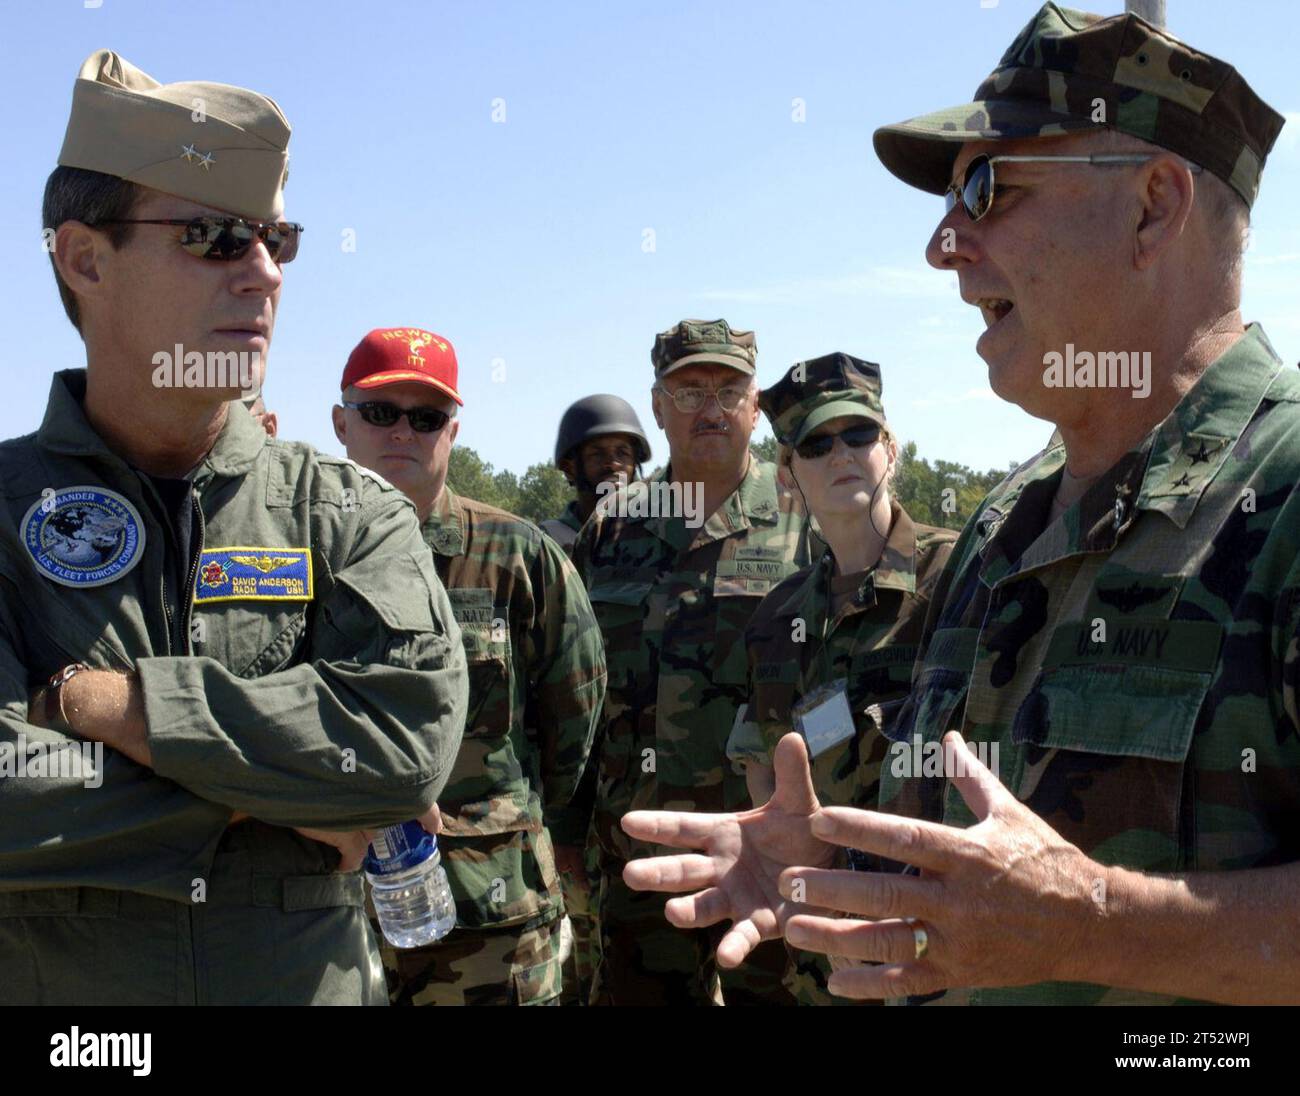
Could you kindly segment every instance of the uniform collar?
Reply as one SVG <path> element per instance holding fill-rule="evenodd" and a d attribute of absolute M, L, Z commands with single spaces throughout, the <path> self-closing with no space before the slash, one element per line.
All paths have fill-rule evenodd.
<path fill-rule="evenodd" d="M 771 526 L 777 523 L 779 516 L 776 465 L 751 455 L 747 469 L 739 484 L 707 518 L 692 542 L 696 545 L 721 539 L 756 526 Z M 662 472 L 666 479 L 670 474 L 670 466 Z"/>
<path fill-rule="evenodd" d="M 780 517 L 775 465 L 751 455 L 747 470 L 737 486 L 705 521 L 700 529 L 686 528 L 680 517 L 658 516 L 627 516 L 622 520 L 643 523 L 648 530 L 674 548 L 680 551 L 724 538 L 752 527 L 776 525 Z M 643 494 L 660 490 L 660 486 L 672 483 L 672 468 L 670 462 L 662 470 L 642 481 L 634 482 L 623 489 L 626 499 L 639 492 Z"/>
<path fill-rule="evenodd" d="M 889 533 L 877 564 L 866 573 L 859 589 L 860 599 L 849 604 L 852 612 L 875 604 L 875 589 L 896 589 L 908 594 L 915 593 L 917 541 L 914 523 L 903 507 L 891 498 L 891 523 Z M 833 556 L 828 546 L 810 570 L 782 604 L 780 611 L 782 615 L 797 616 L 804 612 L 809 598 L 816 596 L 819 589 L 826 590 L 834 564 Z"/>
<path fill-rule="evenodd" d="M 1045 530 L 1046 516 L 1062 474 L 1066 453 L 1057 433 L 1046 450 L 1025 469 L 978 519 L 989 539 L 982 548 L 981 576 L 990 586 L 1012 570 L 1021 572 L 1073 554 L 1111 551 L 1131 526 L 1140 509 L 1164 513 L 1180 529 L 1185 529 L 1203 494 L 1220 469 L 1284 366 L 1259 325 L 1251 324 L 1241 338 L 1212 363 L 1164 420 L 1135 448 L 1100 476 L 1062 520 Z"/>
<path fill-rule="evenodd" d="M 574 498 L 566 507 L 558 520 L 563 524 L 567 526 L 575 532 L 580 531 L 584 523 L 579 512 L 578 501 Z"/>
<path fill-rule="evenodd" d="M 917 541 L 914 523 L 903 507 L 896 501 L 891 499 L 891 526 L 879 561 L 869 575 L 876 587 L 895 589 L 908 593 L 916 593 L 916 569 Z"/>
<path fill-rule="evenodd" d="M 436 554 L 449 557 L 463 555 L 465 551 L 463 507 L 459 498 L 449 487 L 444 486 L 441 496 L 423 525 L 422 532 L 425 540 Z"/>
<path fill-rule="evenodd" d="M 83 407 L 87 376 L 85 368 L 57 372 L 52 379 L 46 413 L 37 434 L 37 443 L 50 451 L 79 456 L 100 456 L 122 461 L 121 457 L 110 449 L 86 418 Z M 242 475 L 250 469 L 268 440 L 265 431 L 248 413 L 238 414 L 233 406 L 228 408 L 227 419 L 216 441 L 199 465 L 216 474 L 227 476 Z"/>

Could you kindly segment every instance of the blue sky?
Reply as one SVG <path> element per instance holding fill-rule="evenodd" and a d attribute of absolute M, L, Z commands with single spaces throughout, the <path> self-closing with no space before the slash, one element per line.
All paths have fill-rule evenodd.
<path fill-rule="evenodd" d="M 922 253 L 943 204 L 894 180 L 876 161 L 869 142 L 874 127 L 966 100 L 1039 4 L 1033 0 L 894 2 L 391 3 L 105 0 L 95 9 L 80 0 L 0 0 L 0 59 L 11 83 L 0 105 L 6 169 L 0 173 L 0 296 L 6 303 L 6 399 L 0 407 L 0 437 L 26 433 L 40 423 L 52 370 L 85 363 L 82 345 L 63 315 L 39 235 L 40 192 L 61 145 L 74 78 L 85 56 L 107 46 L 163 82 L 203 78 L 251 87 L 277 99 L 294 128 L 287 215 L 308 225 L 301 253 L 287 271 L 266 390 L 284 434 L 338 452 L 328 421 L 346 354 L 372 326 L 423 325 L 450 339 L 458 352 L 465 406 L 460 439 L 498 467 L 518 471 L 551 455 L 558 418 L 569 402 L 595 391 L 616 391 L 638 408 L 659 460 L 667 451 L 649 410 L 652 335 L 682 317 L 724 318 L 758 334 L 760 380 L 769 385 L 794 361 L 839 349 L 882 363 L 889 418 L 926 455 L 988 469 L 1033 454 L 1051 428 L 992 396 L 974 346 L 983 321 L 955 295 L 955 277 L 930 270 Z M 1203 50 L 1232 61 L 1268 103 L 1291 117 L 1266 170 L 1246 264 L 1245 316 L 1262 323 L 1286 362 L 1300 361 L 1300 90 L 1294 59 L 1300 9 L 1292 0 L 1168 0 L 1170 30 Z M 494 100 L 504 100 L 505 122 L 493 122 Z M 804 101 L 805 121 L 792 120 L 794 99 Z"/>

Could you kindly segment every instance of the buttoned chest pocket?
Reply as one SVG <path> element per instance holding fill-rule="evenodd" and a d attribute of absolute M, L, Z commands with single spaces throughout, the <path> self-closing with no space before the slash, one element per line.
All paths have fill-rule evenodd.
<path fill-rule="evenodd" d="M 914 644 L 892 644 L 881 648 L 858 653 L 854 656 L 849 683 L 849 697 L 859 735 L 880 732 L 896 721 L 910 692 L 912 670 L 917 651 Z"/>
<path fill-rule="evenodd" d="M 908 693 L 911 667 L 917 649 L 911 645 L 891 645 L 854 654 L 846 683 L 848 705 L 853 722 L 854 734 L 812 758 L 813 785 L 822 803 L 871 808 L 876 808 L 881 767 L 887 755 L 889 744 L 884 731 L 895 723 Z"/>
<path fill-rule="evenodd" d="M 960 727 L 977 649 L 978 628 L 950 628 L 937 630 L 931 639 L 924 661 L 895 718 L 886 722 L 883 732 L 890 740 L 909 744 L 918 737 L 922 742 L 939 741 L 946 732 Z"/>
<path fill-rule="evenodd" d="M 447 592 L 455 620 L 461 629 L 462 643 L 466 656 L 470 690 L 465 737 L 505 736 L 512 725 L 514 700 L 510 683 L 512 644 L 506 608 L 494 606 L 494 591 L 490 588 L 448 588 Z"/>
<path fill-rule="evenodd" d="M 1141 870 L 1178 870 L 1190 850 L 1196 823 L 1187 761 L 1200 711 L 1208 695 L 1223 629 L 1210 621 L 1129 621 L 1100 643 L 1093 642 L 1082 625 L 1064 625 L 1054 633 L 1043 668 L 1015 716 L 1011 740 L 1024 748 L 1024 764 L 1016 779 L 1016 795 L 1068 839 L 1099 859 Z"/>
<path fill-rule="evenodd" d="M 739 558 L 719 561 L 716 567 L 712 590 L 715 619 L 713 631 L 713 679 L 716 684 L 745 686 L 748 679 L 748 663 L 745 642 L 745 632 L 752 616 L 764 596 L 786 577 L 798 569 L 794 564 L 781 560 Z"/>
<path fill-rule="evenodd" d="M 605 648 L 609 689 L 629 690 L 637 680 L 637 669 L 647 661 L 644 632 L 649 596 L 654 585 L 647 581 L 622 581 L 611 578 L 602 579 L 598 576 L 587 594 L 599 625 Z"/>

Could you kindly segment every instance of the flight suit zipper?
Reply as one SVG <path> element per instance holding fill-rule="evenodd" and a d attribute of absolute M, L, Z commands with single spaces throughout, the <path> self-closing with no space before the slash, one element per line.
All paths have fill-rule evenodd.
<path fill-rule="evenodd" d="M 191 565 L 182 601 L 182 627 L 181 638 L 183 651 L 187 654 L 193 654 L 190 636 L 194 589 L 205 538 L 205 522 L 197 491 L 192 488 L 190 495 L 192 514 L 197 514 L 198 522 L 198 534 L 197 543 L 191 557 Z"/>

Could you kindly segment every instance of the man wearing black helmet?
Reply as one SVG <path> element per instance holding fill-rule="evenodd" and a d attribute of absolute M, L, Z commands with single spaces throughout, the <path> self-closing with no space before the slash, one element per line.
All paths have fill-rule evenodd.
<path fill-rule="evenodd" d="M 639 479 L 640 465 L 650 459 L 651 449 L 636 412 L 628 402 L 612 394 L 595 394 L 577 401 L 565 411 L 558 430 L 554 462 L 577 493 L 559 517 L 540 522 L 540 527 L 570 554 L 578 533 L 600 498 L 602 485 Z M 594 858 L 581 855 L 587 833 L 576 832 L 556 838 L 556 860 L 562 883 L 568 922 L 561 945 L 564 989 L 561 999 L 564 1004 L 587 1004 L 595 966 L 596 931 L 593 898 L 596 869 Z M 595 766 L 589 766 L 578 796 L 594 794 Z"/>
<path fill-rule="evenodd" d="M 567 409 L 559 425 L 554 462 L 578 493 L 560 516 L 540 523 L 542 529 L 570 553 L 578 531 L 595 508 L 602 483 L 617 483 L 620 475 L 628 481 L 638 478 L 639 466 L 650 459 L 650 446 L 635 411 L 628 402 L 614 395 L 598 394 L 580 399 Z"/>

